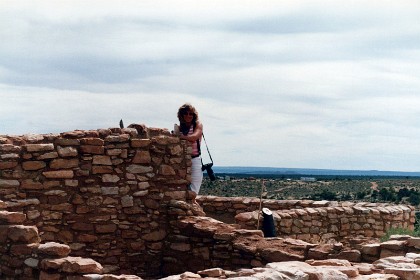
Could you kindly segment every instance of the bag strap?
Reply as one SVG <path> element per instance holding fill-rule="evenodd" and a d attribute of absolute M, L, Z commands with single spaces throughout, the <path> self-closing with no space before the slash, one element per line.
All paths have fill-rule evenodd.
<path fill-rule="evenodd" d="M 213 159 L 212 158 L 207 144 L 206 141 L 204 134 L 203 132 L 202 135 L 207 149 L 207 151 L 209 155 L 211 161 L 213 164 Z"/>

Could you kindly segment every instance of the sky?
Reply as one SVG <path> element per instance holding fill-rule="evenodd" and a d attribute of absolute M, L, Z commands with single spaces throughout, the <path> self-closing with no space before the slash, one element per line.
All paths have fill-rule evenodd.
<path fill-rule="evenodd" d="M 170 130 L 177 121 L 177 109 L 188 101 L 197 108 L 214 164 L 218 166 L 246 166 L 362 170 L 420 171 L 420 26 L 420 1 L 400 0 L 396 1 L 260 0 L 192 0 L 56 1 L 42 1 L 0 0 L 0 135 L 13 135 L 58 133 L 80 129 L 93 129 L 117 127 L 121 118 L 125 124 L 137 123 Z"/>

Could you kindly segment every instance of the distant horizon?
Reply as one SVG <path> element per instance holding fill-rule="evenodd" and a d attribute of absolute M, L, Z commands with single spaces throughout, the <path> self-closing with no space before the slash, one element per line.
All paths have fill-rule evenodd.
<path fill-rule="evenodd" d="M 411 176 L 420 177 L 420 171 L 408 171 L 386 170 L 371 170 L 353 169 L 355 170 L 347 169 L 337 169 L 315 168 L 298 168 L 276 167 L 269 167 L 247 166 L 214 166 L 214 171 L 221 173 L 244 174 L 266 174 L 289 175 L 308 175 L 319 176 L 323 175 L 336 176 L 342 175 L 343 176 Z"/>
<path fill-rule="evenodd" d="M 332 170 L 353 171 L 368 171 L 389 172 L 396 172 L 413 173 L 419 172 L 420 174 L 420 168 L 419 171 L 412 171 L 392 170 L 371 169 L 350 169 L 330 168 L 323 168 L 303 167 L 285 167 L 265 166 L 255 166 L 235 165 L 218 165 L 215 167 L 228 168 L 255 168 L 260 169 L 258 168 L 265 169 L 295 169 L 316 170 Z"/>

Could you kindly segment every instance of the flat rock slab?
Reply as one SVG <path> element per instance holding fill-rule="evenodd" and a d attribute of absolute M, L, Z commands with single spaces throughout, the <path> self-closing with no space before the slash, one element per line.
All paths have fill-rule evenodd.
<path fill-rule="evenodd" d="M 22 213 L 18 212 L 12 212 L 4 211 L 0 211 L 0 224 L 21 224 L 25 221 L 26 217 L 26 215 Z"/>
<path fill-rule="evenodd" d="M 54 242 L 50 242 L 43 244 L 39 245 L 38 250 L 37 250 L 39 254 L 41 254 L 54 257 L 67 257 L 69 254 L 71 250 L 69 246 L 67 245 Z"/>
<path fill-rule="evenodd" d="M 101 264 L 89 258 L 73 257 L 65 257 L 67 258 L 53 259 L 46 259 L 42 260 L 41 265 L 41 269 L 46 270 L 56 270 L 62 272 L 82 274 L 102 273 L 103 269 Z"/>

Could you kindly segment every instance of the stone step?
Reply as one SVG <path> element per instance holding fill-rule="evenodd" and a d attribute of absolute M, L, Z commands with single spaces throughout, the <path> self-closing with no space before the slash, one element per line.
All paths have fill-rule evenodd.
<path fill-rule="evenodd" d="M 46 271 L 55 271 L 68 273 L 73 274 L 102 274 L 103 268 L 101 264 L 89 258 L 75 257 L 64 257 L 66 258 L 52 259 L 44 259 L 41 261 L 40 268 Z"/>
<path fill-rule="evenodd" d="M 40 244 L 38 248 L 37 249 L 37 253 L 40 255 L 50 257 L 57 257 L 61 258 L 66 257 L 68 256 L 71 250 L 69 246 L 67 245 L 54 242 L 48 242 L 44 244 Z"/>
<path fill-rule="evenodd" d="M 40 243 L 41 240 L 39 236 L 37 227 L 33 226 L 16 225 L 12 225 L 7 227 L 7 238 L 14 242 L 19 243 L 29 244 L 30 243 Z"/>
<path fill-rule="evenodd" d="M 4 211 L 0 211 L 0 225 L 18 225 L 23 223 L 26 219 L 26 215 L 20 212 L 14 212 Z"/>

